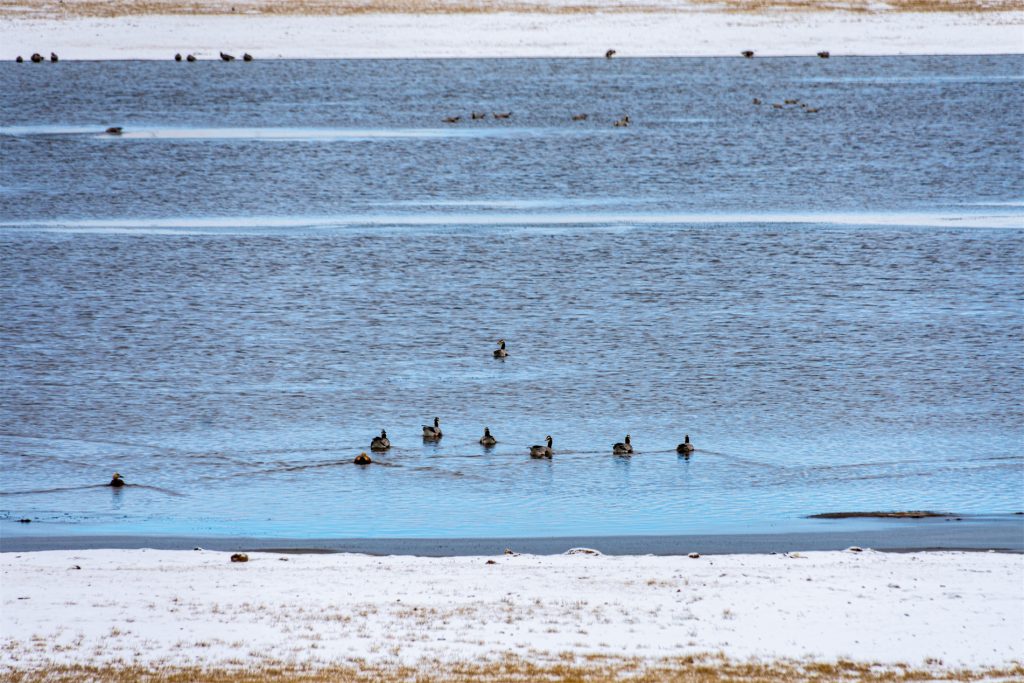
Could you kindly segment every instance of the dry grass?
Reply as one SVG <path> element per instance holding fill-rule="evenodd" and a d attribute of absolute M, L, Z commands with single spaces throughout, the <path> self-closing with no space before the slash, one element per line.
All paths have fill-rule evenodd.
<path fill-rule="evenodd" d="M 580 657 L 567 653 L 551 661 L 538 662 L 512 655 L 486 662 L 444 664 L 430 661 L 414 667 L 399 665 L 342 665 L 311 667 L 276 664 L 265 664 L 249 668 L 242 664 L 236 669 L 212 669 L 168 666 L 149 668 L 131 665 L 89 666 L 52 666 L 43 670 L 0 672 L 0 681 L 7 683 L 68 683 L 86 680 L 102 683 L 183 683 L 197 681 L 212 683 L 253 683 L 269 681 L 304 683 L 335 681 L 342 683 L 365 683 L 400 680 L 422 683 L 474 683 L 482 681 L 508 683 L 538 680 L 569 683 L 609 683 L 626 679 L 640 683 L 671 681 L 682 683 L 713 683 L 723 681 L 738 683 L 755 683 L 843 681 L 853 683 L 881 683 L 893 681 L 949 681 L 1024 680 L 1024 664 L 1002 669 L 968 670 L 916 669 L 902 665 L 884 666 L 842 660 L 837 662 L 732 662 L 717 654 L 655 660 L 598 656 Z"/>
<path fill-rule="evenodd" d="M 0 0 L 0 14 L 8 16 L 85 17 L 106 17 L 156 15 L 219 15 L 223 14 L 337 16 L 377 13 L 420 14 L 471 14 L 503 12 L 554 14 L 574 14 L 630 12 L 647 13 L 660 12 L 715 11 L 745 13 L 842 11 L 864 13 L 895 12 L 991 12 L 1024 10 L 1024 0 L 688 0 L 681 2 L 666 0 L 495 0 Z"/>

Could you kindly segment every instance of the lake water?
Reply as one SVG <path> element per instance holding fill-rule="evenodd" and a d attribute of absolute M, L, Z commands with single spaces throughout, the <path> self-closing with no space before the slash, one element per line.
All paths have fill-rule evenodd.
<path fill-rule="evenodd" d="M 316 538 L 533 536 L 758 532 L 818 529 L 806 514 L 847 510 L 933 509 L 968 514 L 1004 514 L 1024 508 L 1024 86 L 1024 57 L 1004 56 L 799 59 L 503 60 L 1 64 L 0 75 L 0 530 L 19 534 L 18 518 L 32 518 L 31 533 L 178 534 Z M 366 469 L 350 462 L 383 427 L 395 446 Z M 526 451 L 551 433 L 555 458 L 532 461 Z M 443 441 L 423 443 L 420 425 L 440 416 Z M 637 453 L 630 459 L 609 454 L 628 432 Z M 687 433 L 699 449 L 687 460 L 674 452 Z M 500 442 L 488 452 L 476 443 L 486 424 Z M 120 491 L 103 486 L 116 470 L 131 484 Z M 490 357 L 498 337 L 508 340 L 508 360 Z"/>

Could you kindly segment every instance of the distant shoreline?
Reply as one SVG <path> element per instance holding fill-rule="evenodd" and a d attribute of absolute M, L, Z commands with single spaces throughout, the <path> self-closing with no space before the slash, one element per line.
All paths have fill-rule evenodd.
<path fill-rule="evenodd" d="M 767 56 L 800 56 L 816 59 L 818 51 L 828 51 L 831 57 L 901 55 L 983 55 L 1024 53 L 1024 10 L 1015 3 L 998 3 L 985 12 L 969 4 L 970 11 L 876 11 L 859 8 L 824 11 L 789 10 L 744 11 L 705 4 L 690 4 L 670 10 L 661 5 L 612 4 L 560 5 L 499 5 L 496 12 L 438 3 L 418 13 L 412 4 L 407 11 L 379 11 L 371 4 L 351 13 L 315 14 L 316 4 L 308 8 L 309 13 L 155 13 L 168 6 L 156 3 L 119 17 L 103 13 L 110 3 L 72 3 L 62 14 L 47 10 L 45 3 L 7 8 L 0 0 L 0 63 L 39 53 L 47 59 L 52 51 L 62 60 L 172 60 L 175 54 L 193 55 L 199 60 L 219 60 L 221 51 L 240 57 L 246 51 L 259 60 L 280 59 L 589 57 L 603 60 L 607 49 L 616 49 L 615 58 L 731 56 L 748 63 Z M 740 53 L 745 50 L 755 51 L 753 60 L 741 60 Z M 50 68 L 26 63 L 23 68 Z"/>
<path fill-rule="evenodd" d="M 612 536 L 575 536 L 528 538 L 507 537 L 450 539 L 438 538 L 349 538 L 321 539 L 129 534 L 121 535 L 44 535 L 27 527 L 8 525 L 0 540 L 0 553 L 63 550 L 151 548 L 169 550 L 201 548 L 212 550 L 266 552 L 319 553 L 347 553 L 433 557 L 479 556 L 501 554 L 506 547 L 518 552 L 540 555 L 558 555 L 573 547 L 592 547 L 607 555 L 686 555 L 692 552 L 704 554 L 768 554 L 795 551 L 831 551 L 856 546 L 892 552 L 943 551 L 989 551 L 1024 553 L 1024 518 L 1012 515 L 965 517 L 960 522 L 943 519 L 875 520 L 871 523 L 852 524 L 847 520 L 822 521 L 827 530 L 809 532 Z"/>

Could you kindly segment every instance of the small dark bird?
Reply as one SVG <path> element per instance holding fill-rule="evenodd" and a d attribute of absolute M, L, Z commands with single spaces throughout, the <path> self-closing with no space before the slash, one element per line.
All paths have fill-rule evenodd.
<path fill-rule="evenodd" d="M 580 114 L 574 115 L 571 117 L 573 122 L 574 121 L 583 121 L 587 120 L 589 114 L 583 113 Z"/>
<path fill-rule="evenodd" d="M 30 59 L 31 59 L 32 63 L 40 63 L 44 60 L 43 59 L 42 55 L 38 53 L 33 53 Z"/>
<path fill-rule="evenodd" d="M 628 127 L 631 122 L 629 115 L 625 115 L 620 119 L 614 122 L 613 125 L 615 127 Z"/>
<path fill-rule="evenodd" d="M 451 124 L 457 123 L 461 120 L 461 116 L 453 116 L 449 117 L 445 117 L 444 122 Z"/>
<path fill-rule="evenodd" d="M 248 53 L 244 53 L 243 56 L 243 61 L 246 62 L 251 62 L 253 61 L 253 57 L 252 55 Z"/>
<path fill-rule="evenodd" d="M 831 57 L 829 51 L 818 51 L 817 56 L 823 59 L 827 59 Z"/>
<path fill-rule="evenodd" d="M 762 104 L 762 100 L 761 100 L 758 98 L 754 98 L 753 100 L 753 104 L 755 105 L 759 105 Z"/>
<path fill-rule="evenodd" d="M 484 433 L 482 437 L 480 438 L 479 443 L 486 447 L 490 447 L 494 446 L 497 442 L 495 438 L 490 434 L 489 427 L 485 427 Z"/>
<path fill-rule="evenodd" d="M 807 113 L 815 113 L 819 112 L 819 108 L 811 108 L 809 107 L 805 109 L 806 114 Z"/>
<path fill-rule="evenodd" d="M 105 133 L 112 135 L 121 135 L 123 131 L 123 128 L 118 126 L 119 127 L 110 127 L 106 129 Z"/>
<path fill-rule="evenodd" d="M 614 49 L 610 49 L 606 51 L 605 55 L 606 59 L 610 59 L 616 54 L 616 50 Z"/>
<path fill-rule="evenodd" d="M 790 105 L 794 105 L 799 103 L 799 99 L 785 99 L 783 104 Z"/>
<path fill-rule="evenodd" d="M 235 57 L 229 54 L 223 53 L 225 52 L 220 52 L 220 56 L 223 61 L 227 62 L 234 61 Z"/>
<path fill-rule="evenodd" d="M 182 56 L 180 53 L 176 53 L 174 57 L 174 60 L 177 62 L 181 62 L 182 60 Z"/>
<path fill-rule="evenodd" d="M 119 488 L 125 486 L 126 483 L 123 479 L 120 474 L 114 472 L 112 479 L 108 485 L 112 487 Z"/>
<path fill-rule="evenodd" d="M 753 58 L 755 53 L 751 50 L 745 50 L 741 52 L 741 54 L 744 58 Z"/>
<path fill-rule="evenodd" d="M 370 447 L 372 451 L 385 451 L 390 449 L 391 445 L 385 430 L 382 430 L 380 436 L 372 438 Z"/>
<path fill-rule="evenodd" d="M 508 119 L 512 116 L 512 112 L 500 113 L 495 112 L 497 113 L 493 113 L 493 117 L 496 119 Z"/>
<path fill-rule="evenodd" d="M 694 447 L 691 443 L 688 434 L 685 437 L 685 438 L 683 443 L 678 445 L 676 449 L 677 453 L 681 454 L 688 455 L 694 451 Z"/>
<path fill-rule="evenodd" d="M 500 346 L 493 351 L 493 357 L 497 359 L 503 359 L 507 357 L 508 353 L 506 349 L 506 344 L 504 339 L 499 339 L 496 343 Z"/>
<path fill-rule="evenodd" d="M 16 63 L 23 63 L 24 61 L 23 57 L 19 55 L 16 58 Z"/>
<path fill-rule="evenodd" d="M 361 452 L 354 460 L 354 464 L 361 465 L 367 465 L 372 463 L 372 459 L 365 452 Z"/>
<path fill-rule="evenodd" d="M 471 112 L 471 120 L 478 120 L 487 118 L 486 112 Z"/>
<path fill-rule="evenodd" d="M 553 454 L 552 446 L 553 442 L 552 438 L 549 434 L 546 438 L 546 445 L 533 445 L 530 449 L 530 454 L 532 458 L 551 458 Z"/>
<path fill-rule="evenodd" d="M 194 55 L 190 54 L 186 57 L 186 62 L 194 62 L 196 61 L 196 57 Z"/>
<path fill-rule="evenodd" d="M 624 442 L 615 443 L 612 448 L 613 455 L 633 455 L 633 449 L 630 442 L 630 436 L 628 433 L 625 437 Z"/>
<path fill-rule="evenodd" d="M 773 103 L 772 106 L 776 109 L 782 109 L 783 107 L 783 105 L 779 103 Z"/>
<path fill-rule="evenodd" d="M 439 426 L 439 417 L 434 417 L 433 426 L 427 425 L 423 425 L 423 438 L 426 440 L 437 440 L 441 438 L 443 434 Z"/>
<path fill-rule="evenodd" d="M 56 53 L 52 52 L 51 51 L 50 60 L 52 63 L 56 63 L 60 60 Z"/>

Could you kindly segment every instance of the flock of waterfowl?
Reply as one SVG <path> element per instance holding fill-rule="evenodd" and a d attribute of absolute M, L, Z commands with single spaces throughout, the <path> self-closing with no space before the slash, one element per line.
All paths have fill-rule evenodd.
<path fill-rule="evenodd" d="M 434 417 L 432 424 L 422 425 L 422 439 L 427 442 L 437 442 L 444 436 L 438 417 Z M 533 458 L 553 458 L 553 439 L 551 435 L 546 435 L 544 444 L 530 446 L 529 455 Z M 374 452 L 385 452 L 392 447 L 386 431 L 382 429 L 379 435 L 372 438 L 369 449 Z M 626 434 L 623 442 L 615 443 L 611 448 L 612 455 L 627 456 L 634 454 L 630 435 Z M 489 427 L 484 427 L 484 432 L 478 442 L 486 448 L 491 448 L 499 442 L 491 433 Z M 676 452 L 687 457 L 695 450 L 688 434 L 676 448 Z M 506 359 L 509 355 L 505 339 L 500 339 L 496 342 L 498 346 L 492 354 L 495 359 Z M 353 463 L 363 465 L 373 464 L 372 458 L 363 451 L 355 459 Z"/>

